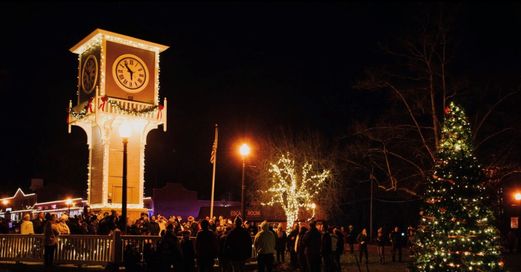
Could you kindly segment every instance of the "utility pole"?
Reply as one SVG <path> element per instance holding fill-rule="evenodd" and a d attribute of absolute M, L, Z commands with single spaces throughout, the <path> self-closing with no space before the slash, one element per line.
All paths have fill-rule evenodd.
<path fill-rule="evenodd" d="M 370 178 L 370 231 L 369 235 L 370 241 L 372 241 L 373 235 L 373 178 Z"/>

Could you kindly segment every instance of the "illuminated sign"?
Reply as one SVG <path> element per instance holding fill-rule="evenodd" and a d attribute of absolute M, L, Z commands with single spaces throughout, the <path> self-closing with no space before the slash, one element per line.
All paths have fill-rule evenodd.
<path fill-rule="evenodd" d="M 518 229 L 519 227 L 519 217 L 511 217 L 510 225 L 511 229 Z"/>

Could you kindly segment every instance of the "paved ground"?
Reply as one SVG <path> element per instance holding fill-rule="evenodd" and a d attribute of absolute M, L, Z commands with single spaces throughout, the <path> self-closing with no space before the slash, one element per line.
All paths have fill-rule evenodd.
<path fill-rule="evenodd" d="M 400 263 L 396 262 L 395 263 L 391 262 L 390 248 L 386 248 L 386 264 L 379 264 L 375 246 L 373 247 L 369 246 L 369 264 L 362 263 L 359 267 L 353 255 L 347 254 L 342 257 L 342 271 L 349 272 L 403 272 L 407 271 L 408 251 L 406 250 L 403 251 L 404 262 Z M 33 263 L 29 263 L 25 264 L 0 264 L 0 272 L 31 271 L 38 272 L 45 271 L 41 264 Z M 516 272 L 521 271 L 521 253 L 517 253 L 513 254 L 507 254 L 504 256 L 505 262 L 505 271 Z M 103 267 L 97 266 L 85 267 L 79 268 L 75 266 L 58 266 L 52 269 L 53 272 L 63 272 L 67 271 L 80 272 L 93 272 L 104 271 Z M 293 271 L 286 265 L 277 265 L 275 271 Z M 255 266 L 253 263 L 248 270 L 255 271 Z"/>

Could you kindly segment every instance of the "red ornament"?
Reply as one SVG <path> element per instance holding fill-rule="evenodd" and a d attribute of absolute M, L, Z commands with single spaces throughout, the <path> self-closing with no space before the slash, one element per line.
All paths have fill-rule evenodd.
<path fill-rule="evenodd" d="M 445 114 L 449 114 L 451 111 L 451 109 L 447 106 L 444 111 L 445 111 Z"/>
<path fill-rule="evenodd" d="M 443 207 L 442 207 L 439 209 L 440 213 L 445 213 L 447 209 Z"/>

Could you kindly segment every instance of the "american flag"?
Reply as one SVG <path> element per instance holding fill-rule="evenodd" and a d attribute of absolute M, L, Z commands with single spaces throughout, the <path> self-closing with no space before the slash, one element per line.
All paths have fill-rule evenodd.
<path fill-rule="evenodd" d="M 212 151 L 211 154 L 210 163 L 213 164 L 215 163 L 217 149 L 218 141 L 218 128 L 216 123 L 215 128 L 215 139 L 212 147 Z"/>

